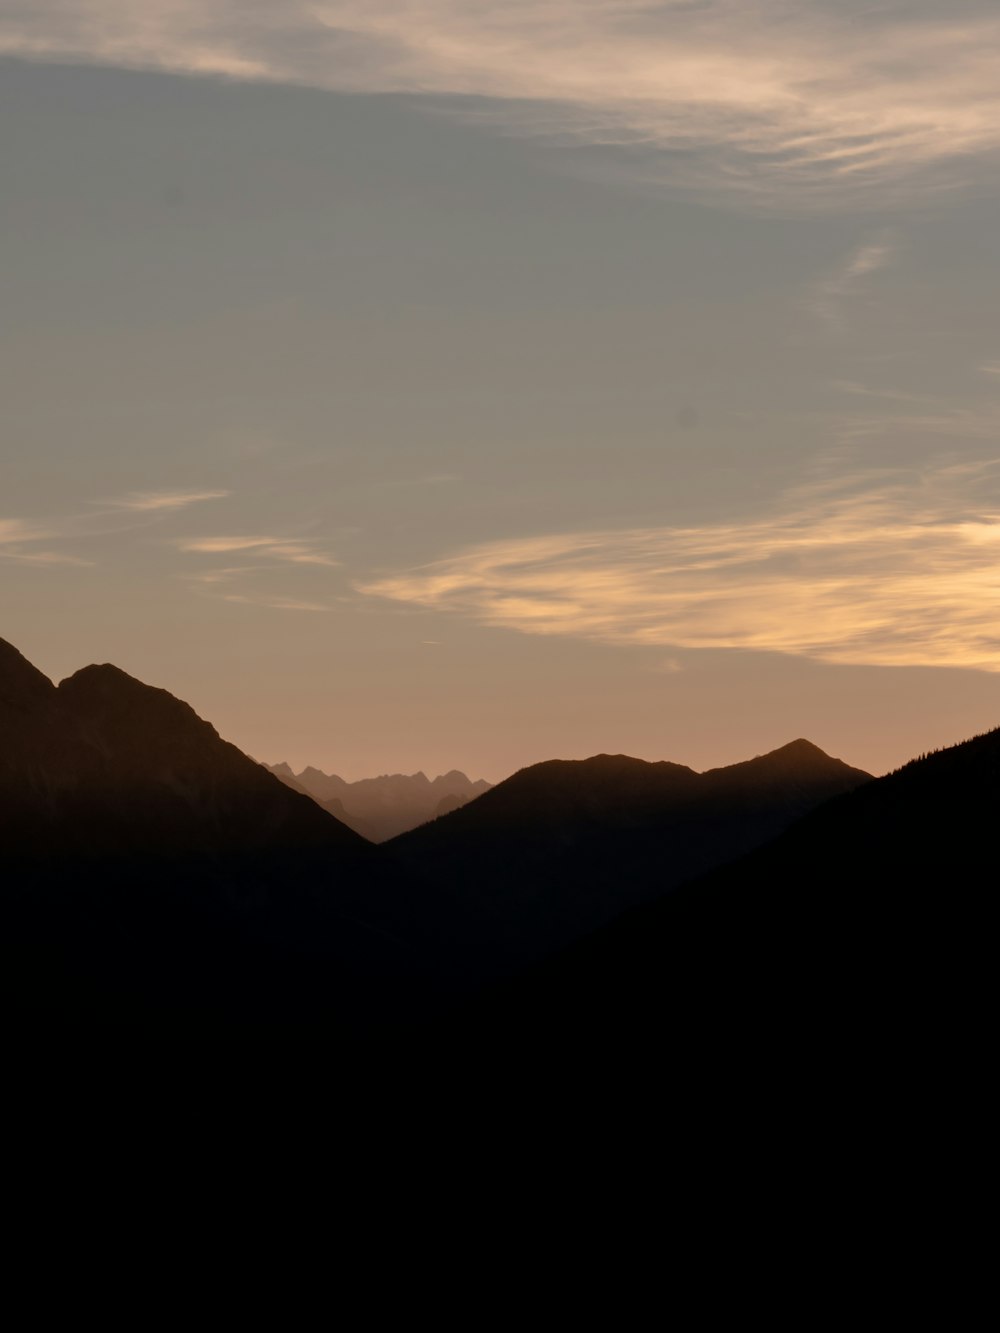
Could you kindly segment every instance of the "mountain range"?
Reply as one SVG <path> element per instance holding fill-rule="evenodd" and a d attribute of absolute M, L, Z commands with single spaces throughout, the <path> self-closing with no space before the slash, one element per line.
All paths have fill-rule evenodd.
<path fill-rule="evenodd" d="M 806 740 L 799 740 L 750 761 L 701 773 L 670 762 L 651 763 L 622 755 L 601 755 L 582 761 L 549 761 L 523 769 L 473 802 L 390 842 L 386 849 L 407 873 L 418 873 L 475 903 L 475 918 L 483 927 L 482 947 L 500 968 L 545 955 L 641 904 L 768 841 L 813 807 L 871 780 L 872 776 L 829 756 Z"/>
<path fill-rule="evenodd" d="M 266 767 L 291 789 L 306 793 L 331 814 L 371 842 L 380 843 L 458 808 L 490 789 L 490 784 L 482 780 L 472 781 L 462 772 L 454 770 L 430 780 L 422 771 L 412 775 L 395 774 L 349 782 L 310 766 L 295 774 L 287 762 Z"/>
<path fill-rule="evenodd" d="M 256 854 L 272 846 L 307 848 L 337 847 L 358 855 L 363 841 L 339 823 L 323 817 L 309 800 L 295 798 L 167 691 L 147 687 L 110 664 L 85 667 L 56 687 L 9 645 L 0 640 L 0 724 L 4 742 L 0 758 L 0 827 L 7 856 L 104 858 L 136 852 L 144 857 L 174 857 L 191 852 Z"/>
<path fill-rule="evenodd" d="M 254 1030 L 290 1022 L 355 1032 L 399 1010 L 434 991 L 434 948 L 422 922 L 445 915 L 436 890 L 387 871 L 372 845 L 219 737 L 189 706 L 109 665 L 87 667 L 55 686 L 8 644 L 0 641 L 0 838 L 4 860 L 0 958 L 9 999 L 26 1021 L 97 1030 L 125 1027 L 186 1032 Z"/>
<path fill-rule="evenodd" d="M 921 758 L 821 804 L 763 846 L 632 911 L 489 996 L 467 1023 L 487 1050 L 516 1050 L 518 1060 L 549 1060 L 553 1048 L 592 1067 L 647 1065 L 653 1053 L 668 1067 L 727 1069 L 744 1099 L 780 1085 L 797 1098 L 818 1099 L 838 1132 L 863 1140 L 865 1116 L 875 1117 L 882 1098 L 897 1119 L 885 1132 L 908 1143 L 909 1122 L 927 1125 L 938 1105 L 942 1122 L 974 1124 L 989 1076 L 984 1054 L 992 1045 L 992 897 L 997 880 L 996 813 L 1000 805 L 1000 728 Z M 800 1101 L 806 1118 L 817 1109 Z"/>
<path fill-rule="evenodd" d="M 968 1050 L 989 1008 L 982 963 L 995 869 L 994 814 L 1000 798 L 1000 731 L 988 733 L 876 780 L 800 740 L 743 763 L 699 774 L 680 765 L 606 755 L 534 765 L 447 814 L 377 847 L 221 738 L 184 703 L 107 665 L 87 667 L 56 686 L 0 640 L 0 845 L 3 851 L 0 956 L 8 1019 L 23 1040 L 56 1034 L 78 1041 L 167 1034 L 189 1043 L 226 1038 L 308 1042 L 318 1050 L 376 1040 L 422 1052 L 447 1050 L 449 1063 L 508 1052 L 549 1062 L 553 1050 L 647 1063 L 696 1047 L 702 1060 L 728 1059 L 737 1048 L 750 1083 L 771 1058 L 793 1071 L 820 1060 L 887 1068 L 904 1049 Z"/>

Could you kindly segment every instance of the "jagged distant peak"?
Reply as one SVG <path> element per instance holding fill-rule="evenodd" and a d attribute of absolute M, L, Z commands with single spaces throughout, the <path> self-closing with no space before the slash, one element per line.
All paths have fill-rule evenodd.
<path fill-rule="evenodd" d="M 297 774 L 286 764 L 265 765 L 274 776 L 287 785 L 308 795 L 326 810 L 347 823 L 371 842 L 380 842 L 436 817 L 444 800 L 454 806 L 464 804 L 490 790 L 491 784 L 482 780 L 473 783 L 461 770 L 453 769 L 432 779 L 422 770 L 412 773 L 383 773 L 349 782 L 314 766 L 305 767 Z"/>
<path fill-rule="evenodd" d="M 462 789 L 472 789 L 475 785 L 462 770 L 453 769 L 435 777 L 431 783 L 433 787 L 456 786 Z"/>
<path fill-rule="evenodd" d="M 301 778 L 314 777 L 336 782 L 340 782 L 345 781 L 339 775 L 332 773 L 328 773 L 314 766 L 310 765 L 302 769 L 297 776 Z"/>
<path fill-rule="evenodd" d="M 421 787 L 438 787 L 455 784 L 462 788 L 485 790 L 492 785 L 483 779 L 471 780 L 463 770 L 451 769 L 430 779 L 422 769 L 410 774 L 399 772 L 383 773 L 349 782 L 335 773 L 329 773 L 313 765 L 308 765 L 296 773 L 286 761 L 264 765 L 272 772 L 286 778 L 294 778 L 303 783 L 333 784 L 345 787 L 356 787 L 363 783 L 406 783 Z"/>

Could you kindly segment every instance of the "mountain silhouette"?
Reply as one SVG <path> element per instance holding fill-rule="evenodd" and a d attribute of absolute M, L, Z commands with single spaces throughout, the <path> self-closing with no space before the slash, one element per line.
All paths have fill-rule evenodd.
<path fill-rule="evenodd" d="M 61 798 L 69 782 L 76 740 L 74 729 L 59 710 L 55 686 L 6 641 L 0 640 L 0 835 L 9 857 L 20 849 L 43 855 L 50 847 L 50 839 L 60 836 L 56 823 Z"/>
<path fill-rule="evenodd" d="M 496 992 L 455 1040 L 462 1045 L 471 1029 L 484 1049 L 543 1057 L 555 1044 L 587 1061 L 647 1062 L 655 1050 L 668 1066 L 689 1068 L 692 1057 L 714 1068 L 736 1068 L 748 1089 L 774 1079 L 797 1096 L 819 1087 L 834 1107 L 847 1088 L 851 1097 L 887 1096 L 894 1105 L 901 1088 L 935 1079 L 938 1096 L 953 1079 L 968 1081 L 988 1048 L 991 891 L 996 881 L 996 811 L 1000 802 L 1000 729 L 932 754 L 829 800 L 751 853 L 623 915 L 615 922 Z"/>
<path fill-rule="evenodd" d="M 356 851 L 357 837 L 341 823 L 318 815 L 307 801 L 292 798 L 236 747 L 222 740 L 214 728 L 166 691 L 145 685 L 111 665 L 86 667 L 58 685 L 58 704 L 77 723 L 78 733 L 90 749 L 77 781 L 77 798 L 116 814 L 121 826 L 118 836 L 147 853 L 168 844 L 173 852 L 198 849 L 219 853 L 235 850 L 248 853 L 271 847 L 350 847 Z"/>
<path fill-rule="evenodd" d="M 328 774 L 309 766 L 296 776 L 287 763 L 270 766 L 270 771 L 295 790 L 305 791 L 334 816 L 370 841 L 383 842 L 463 805 L 491 788 L 483 779 L 472 783 L 461 771 L 453 770 L 430 781 L 422 771 L 412 775 L 392 774 L 349 783 L 336 775 Z"/>
<path fill-rule="evenodd" d="M 297 780 L 291 768 L 287 763 L 280 763 L 276 765 L 262 765 L 277 777 L 283 784 L 304 795 L 312 796 Z"/>
<path fill-rule="evenodd" d="M 3 799 L 0 816 L 6 854 L 101 856 L 129 854 L 177 856 L 192 852 L 249 854 L 275 846 L 290 848 L 360 847 L 360 840 L 349 829 L 320 813 L 308 799 L 295 797 L 170 693 L 143 684 L 112 665 L 87 667 L 55 686 L 9 645 L 0 641 L 0 722 L 5 737 L 0 771 Z"/>
<path fill-rule="evenodd" d="M 932 1050 L 937 1068 L 985 1043 L 987 908 L 995 875 L 994 818 L 1000 796 L 1000 731 L 991 732 L 874 780 L 802 740 L 742 763 L 699 773 L 683 766 L 609 755 L 534 765 L 461 807 L 378 848 L 229 744 L 184 702 L 109 665 L 86 667 L 57 686 L 0 640 L 0 835 L 4 873 L 0 904 L 0 971 L 8 1015 L 21 1035 L 135 1041 L 165 1034 L 188 1042 L 247 1037 L 397 1053 L 409 1049 L 414 1078 L 430 1050 L 452 1071 L 479 1057 L 549 1062 L 555 1050 L 587 1062 L 692 1070 L 696 1060 L 740 1069 L 745 1088 L 780 1067 L 782 1089 L 851 1069 L 849 1087 L 889 1076 L 899 1059 Z"/>
<path fill-rule="evenodd" d="M 4 974 L 18 1005 L 61 1023 L 239 1025 L 282 1022 L 346 1024 L 352 1031 L 410 1001 L 415 988 L 434 989 L 429 970 L 434 954 L 418 906 L 432 923 L 446 916 L 432 886 L 424 888 L 384 866 L 375 848 L 304 795 L 298 794 L 222 738 L 186 704 L 107 665 L 86 667 L 56 687 L 8 644 L 0 641 L 0 823 L 5 873 L 0 908 Z"/>
<path fill-rule="evenodd" d="M 392 841 L 385 849 L 401 866 L 468 898 L 485 932 L 484 948 L 506 963 L 541 956 L 602 925 L 621 913 L 764 843 L 820 803 L 871 780 L 869 775 L 829 756 L 803 739 L 747 762 L 702 773 L 670 762 L 651 763 L 621 755 L 599 755 L 583 761 L 549 761 L 521 770 L 468 805 Z"/>

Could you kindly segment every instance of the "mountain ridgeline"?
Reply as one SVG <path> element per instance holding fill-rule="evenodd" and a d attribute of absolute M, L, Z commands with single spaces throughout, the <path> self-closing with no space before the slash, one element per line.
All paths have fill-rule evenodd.
<path fill-rule="evenodd" d="M 893 1105 L 904 1088 L 928 1106 L 949 1095 L 967 1095 L 988 1077 L 983 1060 L 992 1040 L 992 895 L 997 881 L 996 812 L 1000 804 L 1000 733 L 998 729 L 922 758 L 816 807 L 756 851 L 645 904 L 491 996 L 470 1022 L 483 1046 L 539 1053 L 575 1050 L 586 1061 L 647 1062 L 655 1050 L 669 1066 L 697 1050 L 700 1061 L 737 1060 L 749 1091 L 777 1072 L 783 1087 L 809 1077 L 831 1102 L 888 1092 Z M 853 1082 L 835 1086 L 846 1069 Z"/>
<path fill-rule="evenodd" d="M 435 947 L 423 924 L 445 914 L 433 885 L 418 886 L 385 868 L 372 845 L 218 736 L 187 704 L 108 665 L 87 667 L 55 687 L 11 646 L 0 641 L 0 843 L 4 852 L 5 888 L 0 926 L 3 974 L 12 1005 L 25 1019 L 88 1032 L 132 1028 L 190 1032 L 255 1031 L 282 1024 L 353 1033 L 377 1024 L 417 998 L 431 1003 Z"/>
<path fill-rule="evenodd" d="M 322 816 L 310 801 L 292 796 L 184 704 L 165 691 L 148 687 L 111 665 L 89 666 L 55 686 L 8 645 L 0 642 L 0 725 L 3 731 L 0 777 L 3 789 L 0 824 L 7 856 L 103 858 L 117 854 L 172 858 L 193 852 L 254 854 L 278 845 L 283 849 L 336 847 L 358 853 L 362 841 L 343 825 Z"/>
<path fill-rule="evenodd" d="M 484 780 L 470 781 L 464 773 L 454 770 L 430 780 L 424 773 L 384 775 L 351 783 L 311 766 L 296 775 L 287 763 L 266 766 L 285 784 L 310 796 L 331 814 L 371 842 L 381 843 L 462 806 L 491 788 Z"/>
<path fill-rule="evenodd" d="M 166 1033 L 189 1044 L 219 1037 L 371 1046 L 373 1040 L 468 1052 L 616 1052 L 640 1062 L 692 1043 L 702 1052 L 780 1050 L 784 1064 L 850 1050 L 877 1062 L 908 1043 L 954 1041 L 984 1007 L 976 958 L 995 872 L 993 816 L 1000 798 L 1000 732 L 991 732 L 876 780 L 800 740 L 749 761 L 699 774 L 682 766 L 607 755 L 534 765 L 430 822 L 376 847 L 303 792 L 228 744 L 186 704 L 107 665 L 87 667 L 56 686 L 0 640 L 0 832 L 4 871 L 0 910 L 0 956 L 8 1017 L 22 1039 L 109 1040 Z"/>
<path fill-rule="evenodd" d="M 694 877 L 738 857 L 767 841 L 815 806 L 871 780 L 870 775 L 830 757 L 807 741 L 799 740 L 750 761 L 701 773 L 670 762 L 650 763 L 622 755 L 600 755 L 584 761 L 552 761 L 525 768 L 463 808 L 394 840 L 387 849 L 403 869 L 443 884 L 476 903 L 476 917 L 485 927 L 484 950 L 493 954 L 496 965 L 540 957 Z"/>

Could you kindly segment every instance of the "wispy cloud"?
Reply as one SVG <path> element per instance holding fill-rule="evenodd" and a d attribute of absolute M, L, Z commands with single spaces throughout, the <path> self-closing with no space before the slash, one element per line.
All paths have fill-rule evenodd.
<path fill-rule="evenodd" d="M 48 526 L 21 519 L 0 519 L 0 543 L 20 543 L 47 539 L 53 535 L 52 529 Z"/>
<path fill-rule="evenodd" d="M 396 487 L 434 487 L 453 484 L 463 480 L 458 473 L 438 473 L 414 477 L 389 478 L 382 481 L 381 485 Z"/>
<path fill-rule="evenodd" d="M 815 315 L 832 329 L 839 332 L 847 330 L 846 307 L 849 300 L 862 290 L 862 279 L 887 265 L 893 256 L 893 246 L 888 237 L 858 246 L 834 272 L 823 277 L 815 286 L 809 296 L 807 304 Z"/>
<path fill-rule="evenodd" d="M 118 498 L 98 501 L 90 512 L 65 515 L 51 521 L 0 517 L 0 560 L 36 566 L 81 566 L 95 563 L 77 554 L 73 547 L 99 538 L 124 537 L 156 525 L 188 507 L 206 501 L 225 498 L 231 493 L 223 490 L 165 490 L 132 493 Z M 334 568 L 340 563 L 314 543 L 274 535 L 217 535 L 198 537 L 171 538 L 153 545 L 190 555 L 235 557 L 232 563 L 185 571 L 186 580 L 207 590 L 213 586 L 234 586 L 234 591 L 221 594 L 225 600 L 281 609 L 318 612 L 330 610 L 326 604 L 271 592 L 239 591 L 248 577 L 291 566 Z"/>
<path fill-rule="evenodd" d="M 830 485 L 793 492 L 775 512 L 731 523 L 562 534 L 481 545 L 426 567 L 369 581 L 360 591 L 427 609 L 471 616 L 482 623 L 533 634 L 568 635 L 615 643 L 694 649 L 734 649 L 779 652 L 835 663 L 964 667 L 1000 672 L 1000 462 L 953 465 L 910 476 L 887 473 L 837 488 Z"/>
<path fill-rule="evenodd" d="M 1000 150 L 1000 17 L 994 0 L 864 3 L 836 0 L 289 0 L 277 5 L 258 0 L 47 0 L 46 4 L 9 6 L 0 17 L 0 51 L 40 59 L 76 59 L 246 79 L 268 79 L 352 92 L 428 94 L 470 99 L 464 111 L 517 130 L 566 142 L 628 150 L 637 174 L 756 200 L 837 207 L 872 189 L 891 193 L 906 185 L 951 186 L 969 174 L 974 157 Z"/>
<path fill-rule="evenodd" d="M 298 564 L 336 567 L 339 562 L 311 544 L 269 536 L 227 535 L 180 539 L 176 544 L 182 552 L 213 555 L 246 552 L 280 561 Z"/>
<path fill-rule="evenodd" d="M 0 519 L 0 559 L 17 564 L 43 566 L 90 566 L 94 562 L 71 553 L 48 549 L 38 549 L 38 543 L 58 541 L 62 535 L 58 525 L 19 519 Z"/>
<path fill-rule="evenodd" d="M 53 566 L 90 567 L 96 562 L 70 554 L 48 550 L 34 550 L 5 545 L 0 541 L 0 559 L 24 565 Z"/>
<path fill-rule="evenodd" d="M 945 438 L 957 446 L 974 440 L 993 444 L 1000 439 L 1000 406 L 954 406 L 939 399 L 919 399 L 914 396 L 910 401 L 914 404 L 910 411 L 897 410 L 867 415 L 860 413 L 847 417 L 836 427 L 841 442 L 868 440 L 892 436 L 913 439 L 921 436 Z"/>
<path fill-rule="evenodd" d="M 125 496 L 99 502 L 112 508 L 141 513 L 154 513 L 180 510 L 194 504 L 228 497 L 232 493 L 227 490 L 204 490 L 194 491 L 133 492 Z"/>
<path fill-rule="evenodd" d="M 321 603 L 311 602 L 292 598 L 276 596 L 262 596 L 235 594 L 227 594 L 220 599 L 234 603 L 265 607 L 271 609 L 316 613 L 330 611 L 329 607 Z"/>
<path fill-rule="evenodd" d="M 289 566 L 311 567 L 326 570 L 339 566 L 339 562 L 314 544 L 276 536 L 231 534 L 178 539 L 175 544 L 182 553 L 194 556 L 215 556 L 248 557 L 242 562 L 191 570 L 183 576 L 203 594 L 229 603 L 277 610 L 315 613 L 328 612 L 331 608 L 327 603 L 277 592 L 267 588 L 266 583 L 274 581 L 275 570 L 282 568 L 287 575 Z"/>
<path fill-rule="evenodd" d="M 238 565 L 205 570 L 193 573 L 189 571 L 183 576 L 188 582 L 206 585 L 215 585 L 229 583 L 258 570 L 261 566 L 251 565 Z"/>
<path fill-rule="evenodd" d="M 849 396 L 875 399 L 894 402 L 925 403 L 935 401 L 925 396 L 917 395 L 899 390 L 874 388 L 855 381 L 843 380 L 832 381 L 832 387 Z"/>
<path fill-rule="evenodd" d="M 65 545 L 130 534 L 193 504 L 227 497 L 231 492 L 223 490 L 163 490 L 131 493 L 121 497 L 93 501 L 89 510 L 46 519 L 0 518 L 0 557 L 23 564 L 81 566 L 91 565 L 95 562 L 71 551 L 56 549 L 38 550 L 37 544 L 43 542 Z"/>

